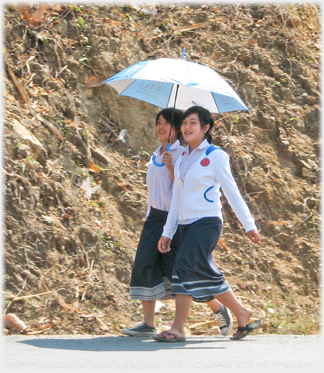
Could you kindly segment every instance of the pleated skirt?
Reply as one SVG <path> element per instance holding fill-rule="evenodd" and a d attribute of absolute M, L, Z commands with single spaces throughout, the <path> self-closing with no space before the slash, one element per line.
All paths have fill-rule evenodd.
<path fill-rule="evenodd" d="M 181 237 L 181 243 L 174 262 L 172 280 L 171 295 L 183 294 L 192 296 L 194 301 L 199 302 L 207 302 L 214 299 L 213 295 L 225 293 L 231 289 L 224 276 L 216 265 L 213 258 L 212 253 L 216 246 L 221 234 L 222 226 L 222 222 L 220 218 L 216 217 L 206 217 L 188 225 L 179 225 Z"/>
<path fill-rule="evenodd" d="M 174 262 L 180 243 L 180 233 L 178 228 L 173 238 L 170 245 L 171 250 L 167 253 L 160 253 L 158 250 L 158 242 L 162 234 L 164 225 L 165 225 L 168 213 L 167 211 L 162 211 L 157 209 L 151 208 L 150 214 L 145 221 L 138 245 L 131 276 L 130 289 L 130 298 L 142 300 L 169 299 L 174 298 L 171 294 L 171 285 L 173 266 Z"/>

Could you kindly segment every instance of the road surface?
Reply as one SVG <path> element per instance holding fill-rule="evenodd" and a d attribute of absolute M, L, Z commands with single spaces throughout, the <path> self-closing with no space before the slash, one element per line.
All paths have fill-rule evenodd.
<path fill-rule="evenodd" d="M 321 335 L 303 336 L 268 335 L 255 335 L 251 334 L 241 341 L 231 341 L 228 337 L 216 336 L 190 336 L 184 343 L 160 343 L 151 339 L 123 336 L 90 336 L 86 335 L 68 336 L 33 336 L 15 335 L 3 337 L 2 360 L 3 367 L 2 372 L 10 373 L 17 372 L 67 372 L 71 373 L 88 372 L 92 373 L 103 372 L 132 372 L 137 371 L 146 372 L 213 372 L 217 373 L 228 372 L 295 372 L 312 373 L 323 371 L 323 343 Z"/>

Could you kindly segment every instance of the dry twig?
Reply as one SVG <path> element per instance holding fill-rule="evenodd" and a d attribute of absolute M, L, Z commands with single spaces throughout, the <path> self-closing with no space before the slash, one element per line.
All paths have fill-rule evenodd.
<path fill-rule="evenodd" d="M 28 96 L 25 90 L 9 66 L 7 66 L 8 71 L 14 83 L 22 98 L 28 105 L 30 101 Z"/>
<path fill-rule="evenodd" d="M 55 291 L 49 291 L 45 292 L 36 294 L 29 295 L 18 297 L 14 297 L 16 298 L 11 299 L 11 302 L 15 302 L 18 301 L 32 298 L 45 295 L 53 293 L 55 293 Z"/>

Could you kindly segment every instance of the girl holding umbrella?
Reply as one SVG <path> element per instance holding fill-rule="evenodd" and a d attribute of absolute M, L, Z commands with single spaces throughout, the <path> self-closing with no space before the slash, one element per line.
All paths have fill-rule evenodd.
<path fill-rule="evenodd" d="M 180 232 L 175 229 L 172 242 L 170 238 L 168 252 L 160 253 L 157 246 L 165 224 L 170 206 L 172 194 L 172 188 L 174 177 L 174 164 L 184 151 L 184 147 L 179 144 L 180 132 L 182 121 L 182 111 L 169 108 L 158 112 L 156 119 L 156 129 L 157 135 L 162 144 L 154 153 L 150 161 L 146 179 L 148 191 L 148 207 L 146 220 L 140 238 L 133 267 L 130 286 L 130 293 L 131 299 L 140 299 L 143 307 L 144 320 L 141 324 L 129 329 L 123 329 L 121 333 L 132 336 L 154 336 L 157 332 L 155 324 L 155 304 L 157 299 L 167 299 L 172 297 L 170 293 L 173 265 L 180 242 Z M 230 314 L 226 308 L 211 296 L 208 304 L 214 312 L 218 321 L 222 334 L 226 335 L 231 332 L 233 323 Z M 170 150 L 166 151 L 169 139 L 170 141 Z"/>
<path fill-rule="evenodd" d="M 231 172 L 228 155 L 222 150 L 210 144 L 211 140 L 210 133 L 214 123 L 209 111 L 200 106 L 195 106 L 188 109 L 183 115 L 181 130 L 184 139 L 188 144 L 181 156 L 176 163 L 174 171 L 174 182 L 172 200 L 167 220 L 158 244 L 158 250 L 164 255 L 170 252 L 170 241 L 176 231 L 181 233 L 181 243 L 178 249 L 173 269 L 171 293 L 175 295 L 176 301 L 176 310 L 175 319 L 170 329 L 153 337 L 156 341 L 165 342 L 180 342 L 185 340 L 184 331 L 184 325 L 189 313 L 192 300 L 205 302 L 215 298 L 232 311 L 238 320 L 238 328 L 231 339 L 240 340 L 262 325 L 262 320 L 247 323 L 252 315 L 252 311 L 241 304 L 213 260 L 212 253 L 219 239 L 222 227 L 221 200 L 220 186 L 250 239 L 254 244 L 259 242 L 260 236 L 250 212 L 239 191 Z"/>

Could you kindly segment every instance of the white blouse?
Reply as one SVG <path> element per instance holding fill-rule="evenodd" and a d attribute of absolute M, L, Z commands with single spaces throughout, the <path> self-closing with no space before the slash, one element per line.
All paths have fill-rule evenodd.
<path fill-rule="evenodd" d="M 218 217 L 223 221 L 222 212 L 221 194 L 220 187 L 247 233 L 256 228 L 255 222 L 251 214 L 247 205 L 241 195 L 230 169 L 229 157 L 226 152 L 220 149 L 216 149 L 206 156 L 205 152 L 210 144 L 205 140 L 189 155 L 189 147 L 186 148 L 182 156 L 176 163 L 174 171 L 175 182 L 174 180 L 172 200 L 167 220 L 162 235 L 171 239 L 176 229 L 178 224 L 188 224 L 205 217 Z"/>
<path fill-rule="evenodd" d="M 156 166 L 153 162 L 153 157 L 155 154 L 155 159 L 157 163 L 161 164 L 163 159 L 164 153 L 160 154 L 162 146 L 162 144 L 153 154 L 150 160 L 146 177 L 146 181 L 148 190 L 148 202 L 147 217 L 149 214 L 152 207 L 164 211 L 169 211 L 171 202 L 173 182 L 171 178 L 170 174 L 168 170 L 165 166 L 161 167 Z M 184 147 L 180 145 L 179 140 L 176 140 L 170 147 L 169 151 L 173 157 L 173 164 L 175 164 L 177 160 L 182 154 L 184 150 Z"/>

